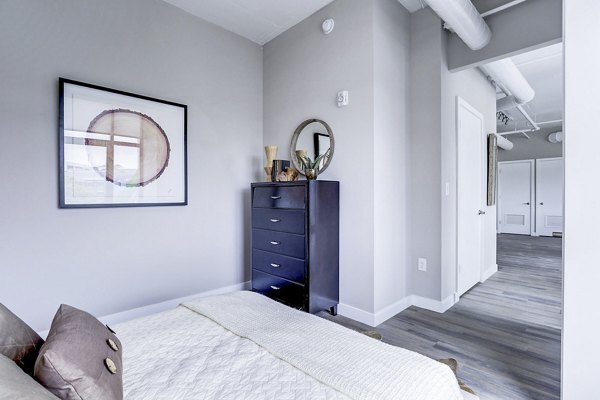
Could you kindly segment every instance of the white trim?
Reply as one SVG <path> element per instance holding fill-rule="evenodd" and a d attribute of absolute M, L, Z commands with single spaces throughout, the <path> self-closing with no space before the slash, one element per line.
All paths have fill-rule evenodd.
<path fill-rule="evenodd" d="M 379 311 L 374 314 L 374 320 L 375 326 L 379 325 L 411 306 L 410 296 L 402 299 L 386 307 Z"/>
<path fill-rule="evenodd" d="M 455 304 L 454 295 L 451 295 L 441 301 L 423 297 L 416 295 L 410 295 L 374 313 L 370 312 L 342 303 L 338 304 L 338 313 L 346 317 L 373 327 L 375 327 L 388 320 L 409 307 L 414 306 L 439 313 L 443 313 L 449 309 Z"/>
<path fill-rule="evenodd" d="M 480 210 L 488 211 L 490 207 L 487 206 L 487 182 L 488 170 L 487 149 L 488 145 L 485 130 L 485 120 L 482 113 L 472 106 L 465 100 L 459 96 L 455 97 L 455 127 L 456 149 L 456 161 L 455 165 L 456 181 L 456 210 L 455 235 L 456 239 L 454 245 L 456 253 L 454 269 L 455 273 L 455 291 L 459 297 L 464 293 L 459 293 L 461 287 L 460 282 L 460 273 L 459 269 L 461 258 L 460 245 L 461 238 L 459 226 L 461 217 L 460 212 L 461 195 L 460 190 L 460 185 L 462 182 L 459 155 L 461 140 L 460 134 L 461 128 L 461 108 L 479 118 L 481 125 L 481 179 Z M 486 242 L 485 227 L 485 218 L 481 218 L 479 224 L 479 235 L 481 239 L 480 246 L 480 265 L 484 265 L 485 255 L 486 251 L 485 246 Z M 479 274 L 481 279 L 483 272 L 480 268 Z M 452 295 L 452 304 L 455 304 L 454 299 L 454 295 Z"/>
<path fill-rule="evenodd" d="M 499 265 L 495 264 L 494 265 L 487 269 L 482 271 L 481 281 L 479 282 L 483 283 L 497 272 L 498 272 L 498 266 Z"/>
<path fill-rule="evenodd" d="M 353 320 L 363 323 L 372 327 L 375 327 L 375 314 L 343 303 L 338 303 L 338 314 L 342 315 Z"/>
<path fill-rule="evenodd" d="M 249 290 L 251 286 L 251 281 L 240 283 L 207 291 L 191 295 L 173 299 L 128 310 L 104 316 L 98 318 L 102 323 L 111 325 L 150 315 L 175 308 L 180 304 L 197 298 L 228 293 L 243 290 Z M 37 333 L 43 338 L 47 337 L 48 330 Z"/>
<path fill-rule="evenodd" d="M 411 295 L 411 305 L 432 311 L 439 313 L 443 313 L 452 307 L 455 303 L 454 299 L 454 295 L 451 295 L 442 300 L 435 300 L 428 298 L 423 297 L 416 295 Z"/>

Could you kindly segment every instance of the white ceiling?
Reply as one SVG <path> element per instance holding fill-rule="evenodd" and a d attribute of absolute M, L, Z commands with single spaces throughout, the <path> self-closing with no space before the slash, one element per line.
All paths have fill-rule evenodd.
<path fill-rule="evenodd" d="M 205 0 L 165 0 L 189 13 L 235 33 L 261 45 L 266 43 L 322 8 L 334 0 Z"/>
<path fill-rule="evenodd" d="M 541 122 L 562 119 L 563 99 L 563 78 L 562 43 L 557 44 L 512 57 L 513 61 L 535 91 L 537 96 L 523 107 L 536 122 Z M 507 126 L 499 123 L 498 132 L 526 128 L 527 124 L 524 117 L 516 110 L 506 112 L 515 120 Z M 542 127 L 561 126 L 561 122 L 549 125 L 543 123 Z"/>

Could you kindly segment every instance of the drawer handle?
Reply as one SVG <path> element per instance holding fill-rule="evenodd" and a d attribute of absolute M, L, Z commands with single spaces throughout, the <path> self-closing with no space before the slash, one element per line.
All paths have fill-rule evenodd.
<path fill-rule="evenodd" d="M 280 219 L 270 219 L 270 222 L 275 223 L 277 223 L 281 221 Z"/>
<path fill-rule="evenodd" d="M 270 288 L 274 290 L 280 290 L 281 288 L 277 286 L 271 285 Z"/>
<path fill-rule="evenodd" d="M 269 265 L 274 268 L 278 268 L 282 266 L 280 264 L 272 263 Z"/>
<path fill-rule="evenodd" d="M 282 242 L 274 241 L 270 241 L 270 244 L 273 245 L 280 245 L 281 243 Z"/>
<path fill-rule="evenodd" d="M 271 199 L 276 200 L 281 199 L 282 196 L 271 196 L 270 195 Z"/>

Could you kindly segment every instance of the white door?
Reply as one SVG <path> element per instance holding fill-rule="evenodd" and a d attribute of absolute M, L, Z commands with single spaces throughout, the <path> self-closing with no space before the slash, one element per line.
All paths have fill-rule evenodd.
<path fill-rule="evenodd" d="M 457 162 L 458 172 L 457 193 L 458 199 L 457 264 L 458 268 L 457 279 L 457 290 L 459 297 L 480 281 L 482 268 L 483 244 L 484 185 L 483 180 L 485 176 L 484 156 L 484 133 L 483 116 L 462 99 L 457 98 Z"/>
<path fill-rule="evenodd" d="M 536 234 L 543 236 L 552 236 L 554 232 L 563 232 L 563 162 L 562 158 L 552 158 L 550 159 L 540 159 L 536 160 Z"/>
<path fill-rule="evenodd" d="M 498 162 L 498 231 L 501 233 L 522 234 L 531 235 L 532 198 L 533 195 L 532 190 L 533 168 L 534 168 L 533 160 L 523 160 L 525 161 L 502 162 Z"/>

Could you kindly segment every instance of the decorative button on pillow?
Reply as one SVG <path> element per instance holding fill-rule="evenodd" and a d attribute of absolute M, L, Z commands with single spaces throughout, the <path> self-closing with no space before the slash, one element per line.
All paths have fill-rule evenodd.
<path fill-rule="evenodd" d="M 9 310 L 4 305 L 0 304 L 0 353 L 14 361 L 21 368 L 30 375 L 33 375 L 33 371 L 38 353 L 44 341 L 41 338 L 36 332 Z"/>
<path fill-rule="evenodd" d="M 51 392 L 63 400 L 123 400 L 122 372 L 122 347 L 118 338 L 93 316 L 85 312 L 66 305 L 61 305 L 53 320 L 46 342 L 42 347 L 35 368 L 35 378 Z"/>

